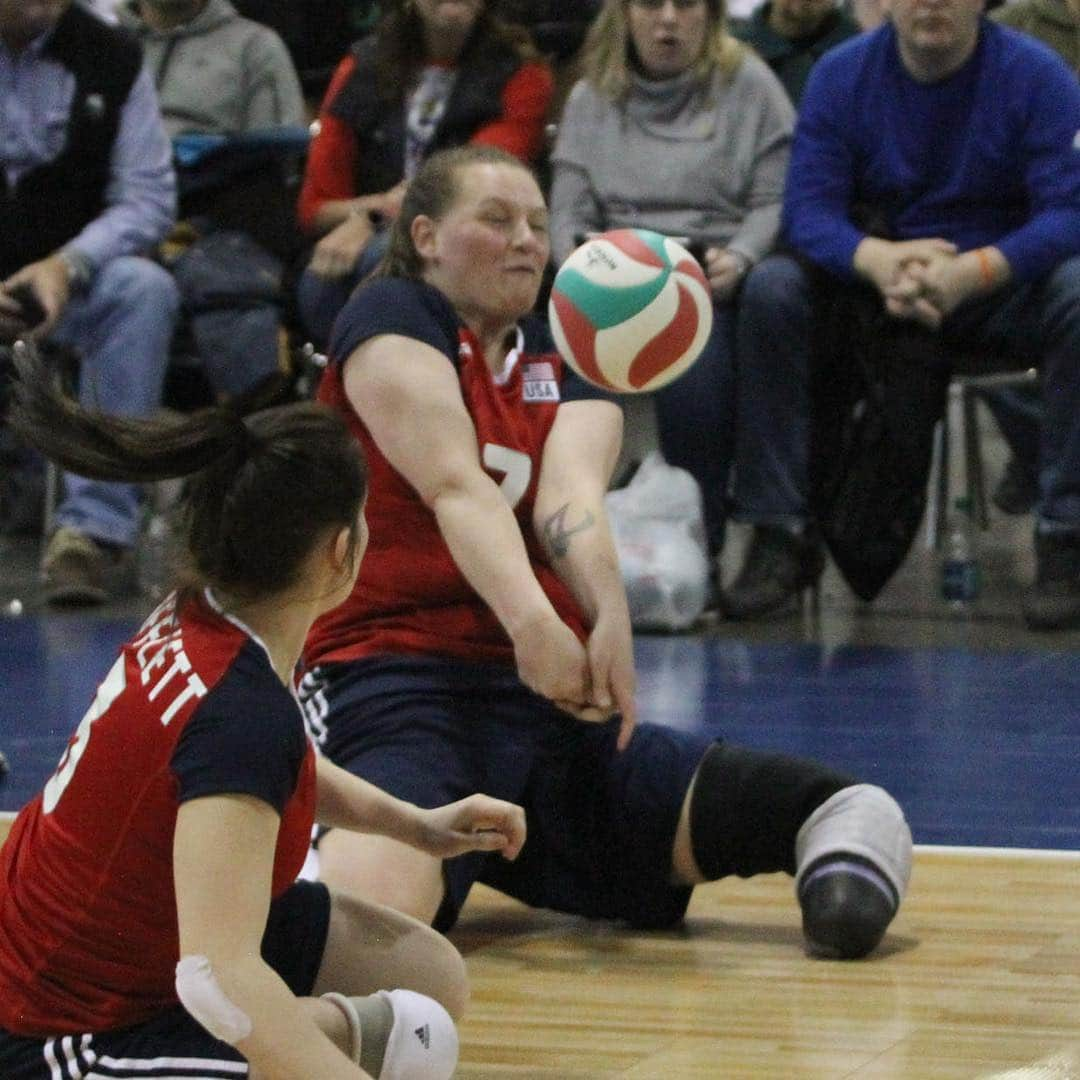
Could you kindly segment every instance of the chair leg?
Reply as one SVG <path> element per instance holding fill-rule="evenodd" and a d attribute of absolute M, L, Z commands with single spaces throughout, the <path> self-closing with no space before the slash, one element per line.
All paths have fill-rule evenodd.
<path fill-rule="evenodd" d="M 977 411 L 977 400 L 971 386 L 964 384 L 963 396 L 965 468 L 968 494 L 971 500 L 972 512 L 980 529 L 985 530 L 989 527 L 989 521 L 981 447 L 981 433 Z"/>
<path fill-rule="evenodd" d="M 52 533 L 56 508 L 58 504 L 61 484 L 59 467 L 49 459 L 46 459 L 44 467 L 44 480 L 42 526 L 42 544 L 46 545 Z"/>
<path fill-rule="evenodd" d="M 945 511 L 947 496 L 947 456 L 948 436 L 946 420 L 944 416 L 935 426 L 930 474 L 931 478 L 926 514 L 925 548 L 929 551 L 935 551 L 940 549 L 944 532 Z"/>

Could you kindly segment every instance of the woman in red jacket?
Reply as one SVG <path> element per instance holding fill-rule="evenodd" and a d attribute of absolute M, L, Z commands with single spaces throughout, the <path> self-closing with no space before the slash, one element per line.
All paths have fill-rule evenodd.
<path fill-rule="evenodd" d="M 398 215 L 404 188 L 422 161 L 435 150 L 471 142 L 499 147 L 526 161 L 534 161 L 541 152 L 553 85 L 551 70 L 541 61 L 526 32 L 497 18 L 490 0 L 405 0 L 385 17 L 375 34 L 360 41 L 338 66 L 321 108 L 317 135 L 311 147 L 297 210 L 302 227 L 318 240 L 299 286 L 300 312 L 315 341 L 326 344 L 332 323 L 357 281 L 372 269 L 386 247 L 382 225 Z"/>

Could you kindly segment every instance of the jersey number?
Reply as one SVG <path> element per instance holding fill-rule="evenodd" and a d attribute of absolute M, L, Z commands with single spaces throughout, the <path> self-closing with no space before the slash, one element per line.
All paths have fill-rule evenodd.
<path fill-rule="evenodd" d="M 91 732 L 92 724 L 107 711 L 126 686 L 126 677 L 124 657 L 120 655 L 99 687 L 91 705 L 82 719 L 55 772 L 45 786 L 43 794 L 43 811 L 47 814 L 53 811 L 72 778 L 75 770 L 86 748 Z"/>
<path fill-rule="evenodd" d="M 531 478 L 532 461 L 529 455 L 497 444 L 485 443 L 483 448 L 482 459 L 485 468 L 494 472 L 502 472 L 504 476 L 500 484 L 500 489 L 511 508 L 515 508 L 528 489 Z"/>

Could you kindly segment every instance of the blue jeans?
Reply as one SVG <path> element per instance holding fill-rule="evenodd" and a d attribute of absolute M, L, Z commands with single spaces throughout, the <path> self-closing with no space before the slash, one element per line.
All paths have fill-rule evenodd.
<path fill-rule="evenodd" d="M 1042 414 L 1041 395 L 1035 384 L 984 391 L 981 396 L 989 409 L 1014 459 L 1033 475 L 1037 473 L 1039 454 Z"/>
<path fill-rule="evenodd" d="M 714 304 L 712 332 L 702 354 L 688 370 L 671 384 L 654 395 L 660 447 L 665 460 L 673 466 L 684 468 L 694 476 L 702 490 L 707 541 L 710 554 L 717 554 L 723 546 L 729 473 L 734 453 L 735 412 L 735 375 L 733 361 L 735 307 L 728 303 Z"/>
<path fill-rule="evenodd" d="M 735 337 L 738 368 L 736 399 L 738 426 L 735 438 L 735 473 L 733 491 L 733 517 L 756 524 L 801 524 L 808 517 L 811 341 L 814 314 L 810 281 L 798 263 L 788 256 L 770 256 L 752 268 L 743 282 Z"/>
<path fill-rule="evenodd" d="M 735 516 L 753 522 L 806 520 L 810 418 L 809 376 L 812 362 L 813 296 L 809 278 L 794 259 L 783 255 L 767 258 L 749 273 L 741 297 L 735 343 L 739 362 L 737 395 L 739 424 L 736 443 Z M 1040 368 L 1043 410 L 1039 447 L 1039 499 L 1036 510 L 1040 531 L 1080 531 L 1080 257 L 1073 257 L 1039 281 L 1010 284 L 989 296 L 965 303 L 946 319 L 940 331 L 945 344 L 969 351 L 1007 352 L 1031 360 Z"/>
<path fill-rule="evenodd" d="M 152 414 L 159 406 L 179 302 L 178 291 L 170 273 L 147 259 L 125 255 L 103 265 L 85 294 L 73 296 L 52 334 L 52 340 L 79 351 L 79 403 L 113 415 L 138 417 Z M 64 498 L 56 513 L 56 522 L 101 541 L 125 547 L 133 547 L 139 533 L 141 493 L 139 485 L 92 480 L 65 473 L 63 479 Z"/>
<path fill-rule="evenodd" d="M 338 278 L 328 278 L 315 274 L 308 267 L 303 271 L 297 286 L 297 305 L 303 325 L 317 347 L 324 350 L 328 347 L 336 318 L 358 284 L 374 270 L 384 255 L 389 242 L 389 230 L 383 229 L 374 234 L 360 255 L 351 274 Z"/>

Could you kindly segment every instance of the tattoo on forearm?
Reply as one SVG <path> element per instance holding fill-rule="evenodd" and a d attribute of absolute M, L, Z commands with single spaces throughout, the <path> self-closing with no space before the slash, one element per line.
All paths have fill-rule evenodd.
<path fill-rule="evenodd" d="M 571 539 L 574 535 L 588 529 L 595 523 L 595 519 L 591 512 L 586 509 L 584 519 L 578 524 L 571 526 L 567 525 L 566 519 L 570 509 L 570 504 L 566 503 L 546 520 L 543 527 L 544 542 L 552 554 L 558 557 L 563 557 L 568 553 Z"/>

